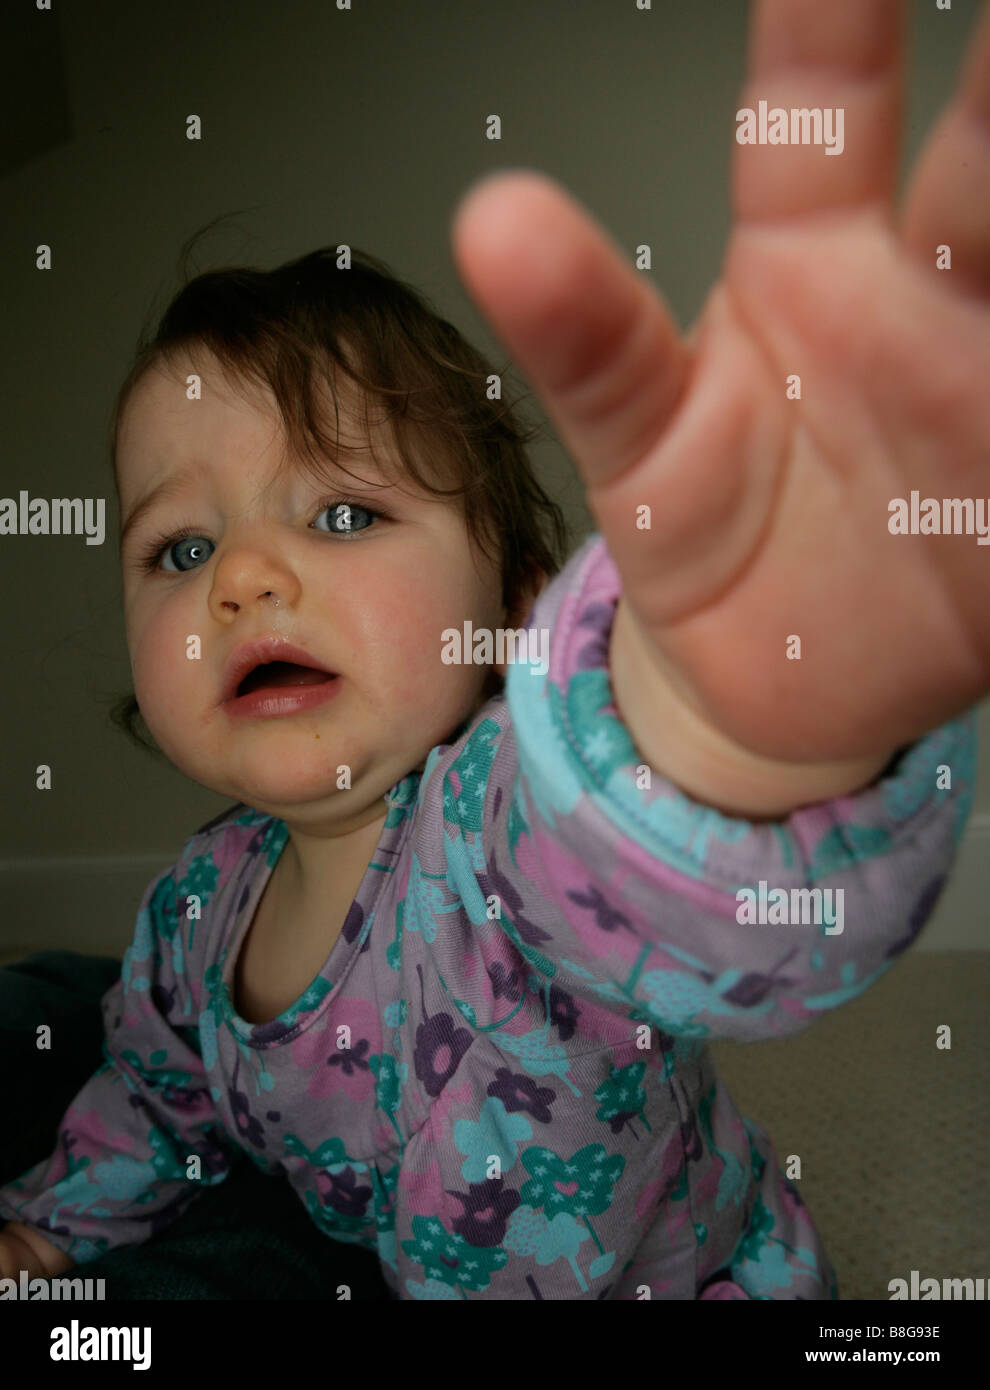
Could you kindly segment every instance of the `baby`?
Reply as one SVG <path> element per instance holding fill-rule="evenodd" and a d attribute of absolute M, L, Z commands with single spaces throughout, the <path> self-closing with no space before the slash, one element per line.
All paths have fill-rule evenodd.
<path fill-rule="evenodd" d="M 137 702 L 156 743 L 183 773 L 240 803 L 198 831 L 145 895 L 119 983 L 105 996 L 106 1062 L 65 1114 L 54 1155 L 0 1192 L 0 1210 L 33 1249 L 52 1250 L 49 1273 L 154 1235 L 225 1174 L 236 1145 L 267 1172 L 284 1173 L 327 1236 L 376 1249 L 386 1280 L 401 1298 L 834 1298 L 835 1276 L 795 1185 L 783 1177 L 768 1137 L 739 1115 L 712 1067 L 707 1039 L 782 1036 L 865 988 L 916 935 L 950 860 L 968 784 L 941 795 L 926 786 L 935 763 L 967 759 L 969 732 L 959 724 L 916 747 L 890 782 L 854 798 L 794 814 L 784 828 L 733 821 L 688 800 L 646 768 L 610 701 L 608 643 L 620 583 L 601 539 L 593 535 L 535 600 L 529 625 L 550 630 L 550 673 L 507 662 L 507 691 L 484 696 L 489 667 L 440 660 L 443 630 L 515 625 L 536 577 L 555 568 L 536 522 L 555 513 L 528 472 L 509 416 L 485 402 L 466 344 L 366 256 L 344 271 L 319 252 L 271 273 L 203 275 L 181 292 L 121 393 L 114 452 L 120 493 L 126 624 Z M 474 542 L 461 508 L 404 475 L 372 424 L 360 482 L 326 463 L 322 480 L 279 458 L 274 401 L 341 332 L 368 371 L 419 356 L 409 397 L 446 391 L 467 445 L 408 419 L 419 465 L 451 489 L 458 459 L 474 512 L 504 544 L 502 570 Z M 780 887 L 827 880 L 845 889 L 847 932 L 808 925 L 736 926 L 726 915 L 732 890 L 764 877 Z M 270 376 L 269 410 L 225 378 L 217 353 Z"/>
<path fill-rule="evenodd" d="M 929 676 L 893 635 L 875 670 L 840 684 L 894 583 L 845 602 L 847 576 L 872 578 L 873 526 L 885 527 L 854 491 L 841 495 L 848 536 L 835 604 L 849 641 L 807 645 L 807 666 L 781 670 L 793 612 L 819 636 L 821 564 L 801 561 L 808 531 L 772 537 L 742 578 L 773 491 L 774 468 L 800 481 L 829 524 L 830 493 L 819 482 L 820 438 L 795 429 L 793 398 L 754 354 L 736 353 L 740 401 L 711 450 L 684 425 L 683 460 L 723 458 L 732 506 L 706 492 L 715 534 L 736 528 L 693 568 L 677 541 L 703 518 L 685 482 L 665 493 L 677 455 L 646 455 L 647 443 L 682 403 L 684 364 L 663 314 L 618 256 L 544 181 L 481 191 L 457 223 L 461 271 L 537 382 L 588 482 L 601 525 L 559 569 L 560 516 L 528 472 L 519 431 L 485 362 L 370 256 L 315 253 L 272 272 L 229 271 L 196 278 L 171 305 L 123 389 L 114 423 L 128 645 L 139 712 L 163 754 L 191 778 L 237 803 L 189 838 L 174 864 L 147 888 L 119 982 L 104 996 L 105 1062 L 70 1105 L 52 1155 L 0 1191 L 0 1272 L 54 1273 L 159 1233 L 241 1153 L 285 1176 L 317 1226 L 376 1255 L 399 1299 L 832 1299 L 837 1278 L 796 1184 L 720 1083 L 707 1043 L 793 1035 L 883 974 L 926 922 L 950 869 L 972 798 L 975 698 L 990 688 L 988 665 L 960 660 Z M 693 346 L 705 371 L 739 347 L 725 294 L 713 296 Z M 497 644 L 462 647 L 450 661 L 453 632 L 545 634 L 549 662 L 494 659 Z M 719 591 L 749 594 L 752 626 L 728 623 L 736 643 L 705 647 L 703 623 L 718 623 Z M 521 226 L 559 250 L 527 294 Z M 878 284 L 880 242 L 851 243 L 849 282 Z M 829 428 L 858 428 L 865 450 L 890 439 L 830 399 Z M 955 397 L 954 435 L 943 451 L 960 468 L 987 431 L 966 433 Z M 826 357 L 790 348 L 807 390 L 827 380 Z M 849 171 L 858 124 L 848 117 L 845 173 L 808 176 L 826 200 Z M 942 309 L 919 272 L 903 273 L 923 311 Z M 917 550 L 895 575 L 937 588 Z M 741 421 L 752 475 L 739 472 L 730 427 Z M 741 279 L 755 296 L 768 281 L 757 254 Z M 881 363 L 870 383 L 905 378 L 904 358 Z M 784 203 L 803 192 L 797 164 L 778 188 Z M 666 388 L 620 390 L 664 366 Z M 944 585 L 954 599 L 965 590 L 968 558 Z"/>

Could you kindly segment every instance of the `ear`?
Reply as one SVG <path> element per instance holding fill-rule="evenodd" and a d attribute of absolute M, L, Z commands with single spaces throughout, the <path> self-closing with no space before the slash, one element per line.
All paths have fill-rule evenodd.
<path fill-rule="evenodd" d="M 508 628 L 517 628 L 523 625 L 528 617 L 536 600 L 549 581 L 549 576 L 541 572 L 523 590 L 511 613 L 505 613 L 504 626 Z M 492 669 L 504 679 L 507 673 L 507 663 L 493 663 Z"/>

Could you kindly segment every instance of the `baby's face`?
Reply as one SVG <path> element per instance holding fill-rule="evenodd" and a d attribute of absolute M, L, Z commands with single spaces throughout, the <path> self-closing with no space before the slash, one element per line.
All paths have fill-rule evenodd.
<path fill-rule="evenodd" d="M 497 571 L 474 550 L 457 506 L 414 494 L 411 482 L 382 486 L 371 455 L 345 455 L 347 466 L 373 486 L 339 475 L 339 484 L 289 466 L 278 468 L 285 442 L 272 401 L 249 405 L 214 371 L 203 378 L 202 400 L 187 401 L 184 382 L 153 368 L 138 384 L 122 420 L 117 454 L 122 525 L 153 489 L 189 470 L 175 493 L 156 502 L 125 535 L 121 554 L 127 637 L 136 696 L 147 724 L 162 750 L 179 769 L 204 786 L 299 825 L 338 824 L 342 831 L 364 821 L 392 785 L 412 770 L 478 706 L 488 667 L 441 662 L 441 632 L 448 627 L 505 625 Z M 275 717 L 234 718 L 222 703 L 224 680 L 231 657 L 244 643 L 277 636 L 305 650 L 319 666 L 339 674 L 333 696 L 312 709 Z M 159 539 L 186 528 L 190 537 L 167 542 L 155 569 L 143 571 L 140 561 Z M 359 442 L 342 401 L 341 438 L 350 445 Z M 350 790 L 337 789 L 340 765 L 350 768 Z M 350 504 L 350 532 L 344 514 L 334 510 L 340 501 Z M 198 636 L 201 658 L 186 656 Z"/>

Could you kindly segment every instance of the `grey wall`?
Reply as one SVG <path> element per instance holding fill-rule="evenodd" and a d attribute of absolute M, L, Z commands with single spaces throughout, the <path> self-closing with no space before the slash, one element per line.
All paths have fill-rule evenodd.
<path fill-rule="evenodd" d="M 4 495 L 104 496 L 116 522 L 105 439 L 108 412 L 143 321 L 174 292 L 177 249 L 192 232 L 220 213 L 251 208 L 199 255 L 271 266 L 321 245 L 344 242 L 370 250 L 419 287 L 482 348 L 502 356 L 456 276 L 449 247 L 449 219 L 459 195 L 482 173 L 507 164 L 541 168 L 569 188 L 626 248 L 653 246 L 653 277 L 686 328 L 716 273 L 728 227 L 728 166 L 744 53 L 747 5 L 718 0 L 635 8 L 634 0 L 356 1 L 350 13 L 325 0 L 217 4 L 56 0 L 56 12 L 9 15 L 0 256 L 5 434 Z M 140 891 L 196 827 L 228 803 L 136 750 L 106 719 L 109 699 L 129 686 L 113 535 L 99 548 L 77 537 L 0 539 L 8 678 L 0 684 L 0 727 L 4 729 L 0 838 L 5 885 L 0 946 L 127 944 Z M 914 28 L 905 165 L 948 93 L 978 6 L 958 0 L 944 13 L 928 0 L 911 5 Z M 984 759 L 977 803 L 961 865 L 926 945 L 986 944 L 985 863 L 990 821 L 990 780 Z M 535 452 L 541 471 L 568 511 L 576 540 L 588 526 L 580 486 L 561 447 L 550 442 Z M 502 142 L 485 140 L 485 118 L 494 111 L 503 117 Z M 34 768 L 51 763 L 55 789 L 35 791 Z M 203 140 L 187 141 L 184 120 L 193 111 L 203 119 Z M 54 270 L 34 269 L 34 247 L 53 246 Z M 57 111 L 39 136 L 36 109 Z"/>

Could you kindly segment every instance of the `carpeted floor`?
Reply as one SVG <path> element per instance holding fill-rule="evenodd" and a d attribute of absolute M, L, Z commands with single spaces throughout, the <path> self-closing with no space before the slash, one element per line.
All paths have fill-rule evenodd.
<path fill-rule="evenodd" d="M 919 1271 L 920 1277 L 990 1279 L 990 1198 L 987 1179 L 990 1143 L 990 953 L 913 953 L 905 957 L 861 998 L 830 1013 L 794 1038 L 754 1044 L 717 1043 L 711 1048 L 720 1073 L 742 1111 L 767 1127 L 782 1165 L 792 1152 L 802 1156 L 801 1193 L 820 1230 L 837 1271 L 841 1299 L 889 1300 L 888 1281 Z M 938 1026 L 951 1027 L 951 1051 L 935 1047 Z"/>
<path fill-rule="evenodd" d="M 830 1013 L 794 1038 L 751 1044 L 715 1043 L 711 1052 L 740 1110 L 768 1129 L 782 1165 L 792 1153 L 802 1158 L 801 1193 L 823 1236 L 836 1269 L 842 1300 L 889 1300 L 888 1281 L 919 1271 L 920 1277 L 990 1279 L 990 1110 L 990 952 L 928 953 L 913 952 L 860 999 Z M 936 1048 L 937 1028 L 951 1027 L 951 1049 Z M 0 961 L 23 958 L 23 950 Z"/>

